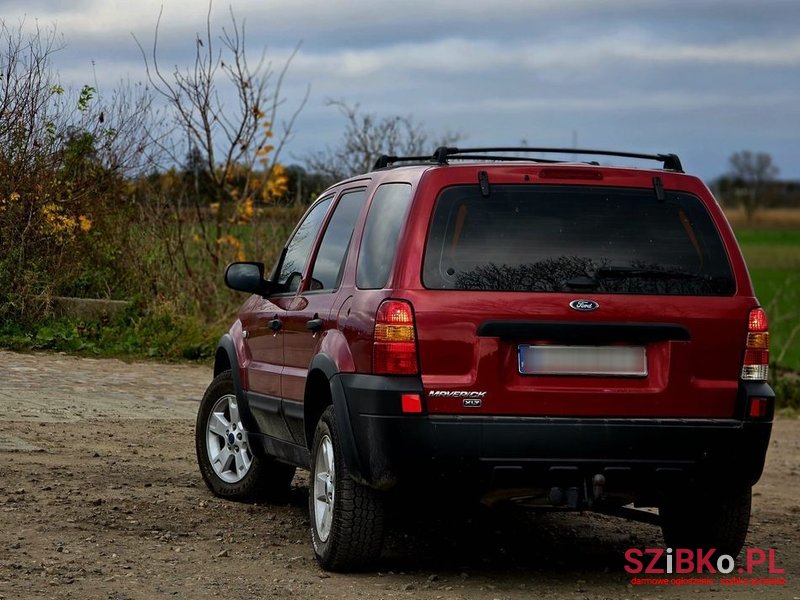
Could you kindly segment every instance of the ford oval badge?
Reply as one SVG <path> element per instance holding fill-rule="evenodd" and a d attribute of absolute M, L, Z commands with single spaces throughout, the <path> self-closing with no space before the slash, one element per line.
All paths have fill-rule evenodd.
<path fill-rule="evenodd" d="M 577 299 L 570 302 L 569 305 L 572 309 L 584 312 L 593 311 L 599 308 L 599 305 L 596 301 L 584 299 Z"/>

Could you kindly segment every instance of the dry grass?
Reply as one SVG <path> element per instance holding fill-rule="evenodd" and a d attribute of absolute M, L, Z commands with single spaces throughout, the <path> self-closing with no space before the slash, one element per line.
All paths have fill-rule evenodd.
<path fill-rule="evenodd" d="M 743 208 L 726 208 L 725 213 L 729 221 L 735 229 L 740 227 L 755 228 L 784 229 L 796 229 L 800 228 L 800 208 L 782 208 L 760 209 L 754 215 L 752 221 L 748 222 Z"/>

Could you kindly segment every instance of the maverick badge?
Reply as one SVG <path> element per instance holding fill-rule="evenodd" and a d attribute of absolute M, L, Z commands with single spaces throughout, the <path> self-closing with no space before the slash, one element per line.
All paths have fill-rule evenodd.
<path fill-rule="evenodd" d="M 482 406 L 482 401 L 488 392 L 484 391 L 445 390 L 444 390 L 431 390 L 428 394 L 429 398 L 462 398 L 462 406 L 465 408 L 478 408 Z"/>

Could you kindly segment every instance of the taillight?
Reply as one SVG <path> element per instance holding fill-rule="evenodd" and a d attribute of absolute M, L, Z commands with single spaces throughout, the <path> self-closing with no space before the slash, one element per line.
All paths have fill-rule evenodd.
<path fill-rule="evenodd" d="M 378 309 L 376 316 L 373 346 L 373 373 L 378 374 L 416 375 L 418 371 L 416 336 L 414 318 L 411 305 L 407 301 L 387 300 L 382 303 Z"/>
<path fill-rule="evenodd" d="M 758 308 L 750 310 L 748 321 L 748 331 L 741 375 L 741 379 L 755 381 L 766 381 L 768 377 L 769 349 L 769 338 L 766 314 L 762 308 Z"/>

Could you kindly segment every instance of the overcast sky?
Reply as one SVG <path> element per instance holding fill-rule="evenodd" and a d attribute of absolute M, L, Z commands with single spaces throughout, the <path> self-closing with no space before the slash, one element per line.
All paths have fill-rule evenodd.
<path fill-rule="evenodd" d="M 336 142 L 344 124 L 335 109 L 325 106 L 325 98 L 344 99 L 380 115 L 412 114 L 432 131 L 457 130 L 467 135 L 462 145 L 515 144 L 524 138 L 530 145 L 580 147 L 679 153 L 687 170 L 710 179 L 728 170 L 727 158 L 733 151 L 747 149 L 772 153 L 782 178 L 800 179 L 800 0 L 686 0 L 682 1 L 604 0 L 441 0 L 384 2 L 377 0 L 237 0 L 213 4 L 213 24 L 218 28 L 229 23 L 228 8 L 247 23 L 248 47 L 254 59 L 266 45 L 269 57 L 279 66 L 299 41 L 303 44 L 288 73 L 284 89 L 288 105 L 299 102 L 308 84 L 312 96 L 296 125 L 296 134 L 283 159 L 292 163 L 312 149 Z M 10 26 L 25 18 L 26 24 L 56 25 L 68 46 L 55 57 L 63 85 L 97 82 L 101 90 L 111 90 L 121 78 L 144 80 L 143 61 L 131 33 L 149 47 L 160 8 L 163 3 L 160 61 L 165 65 L 190 64 L 196 32 L 203 30 L 207 7 L 203 0 L 0 0 L 0 17 Z"/>

